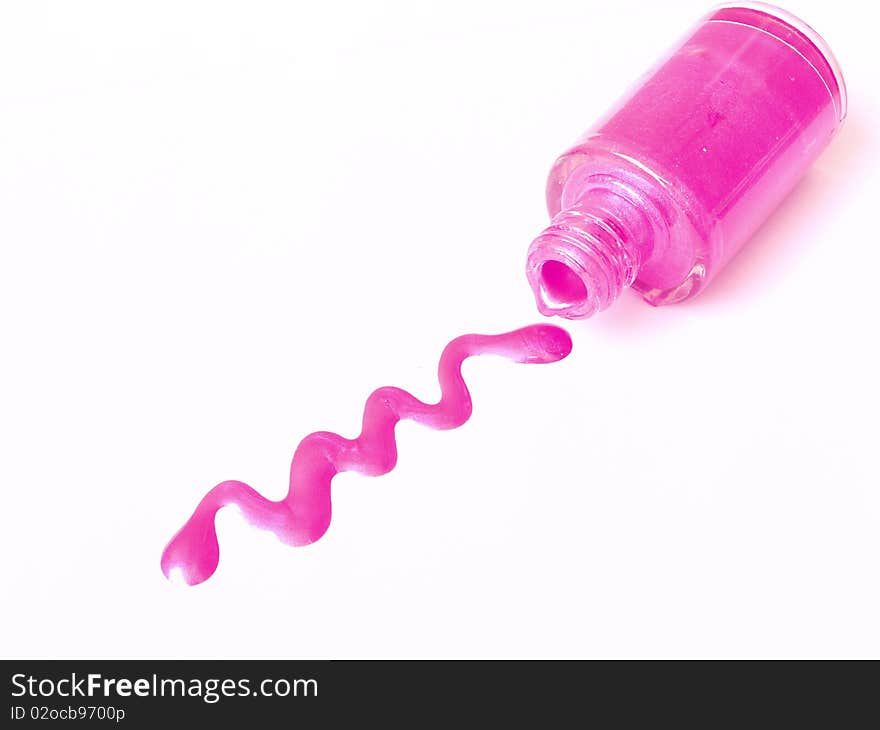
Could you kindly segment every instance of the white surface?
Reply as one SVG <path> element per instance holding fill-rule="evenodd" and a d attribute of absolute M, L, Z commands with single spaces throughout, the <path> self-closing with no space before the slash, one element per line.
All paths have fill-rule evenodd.
<path fill-rule="evenodd" d="M 465 331 L 504 331 L 539 319 L 523 274 L 525 248 L 546 223 L 542 189 L 550 164 L 608 104 L 709 6 L 705 2 L 578 2 L 237 4 L 4 4 L 0 26 L 0 285 L 3 600 L 0 652 L 8 657 L 519 657 L 880 656 L 880 502 L 876 458 L 880 404 L 877 311 L 880 80 L 876 9 L 863 3 L 794 1 L 787 6 L 824 34 L 843 66 L 850 93 L 850 117 L 841 135 L 753 243 L 703 296 L 689 304 L 653 310 L 631 293 L 594 320 L 573 324 L 574 354 L 559 366 L 521 366 L 494 359 L 470 361 L 465 372 L 475 400 L 474 418 L 457 432 L 436 433 L 406 422 L 399 427 L 400 465 L 381 479 L 342 474 L 334 483 L 334 521 L 326 537 L 310 549 L 289 549 L 225 512 L 220 519 L 221 565 L 213 580 L 194 590 L 175 588 L 159 573 L 159 552 L 208 487 L 225 478 L 241 478 L 275 499 L 286 492 L 289 460 L 300 437 L 317 428 L 357 434 L 363 401 L 373 387 L 393 383 L 434 399 L 436 361 L 446 340 Z"/>

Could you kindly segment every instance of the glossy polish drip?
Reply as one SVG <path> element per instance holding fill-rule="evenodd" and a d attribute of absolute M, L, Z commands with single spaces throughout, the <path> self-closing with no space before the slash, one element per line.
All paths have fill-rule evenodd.
<path fill-rule="evenodd" d="M 191 585 L 203 582 L 215 572 L 219 559 L 219 547 L 215 527 L 215 517 L 218 509 L 234 504 L 252 525 L 273 532 L 284 543 L 294 546 L 309 545 L 324 535 L 331 521 L 331 479 L 340 472 L 353 471 L 372 476 L 384 475 L 396 465 L 397 455 L 394 428 L 399 420 L 410 419 L 435 429 L 452 429 L 461 425 L 471 416 L 472 406 L 469 392 L 461 374 L 461 365 L 466 358 L 477 355 L 498 355 L 519 363 L 551 363 L 565 358 L 571 351 L 571 338 L 565 330 L 551 325 L 535 325 L 498 335 L 465 335 L 452 340 L 442 352 L 438 369 L 441 397 L 437 404 L 424 403 L 398 387 L 382 387 L 372 393 L 366 401 L 361 435 L 351 440 L 330 432 L 315 432 L 305 437 L 296 449 L 291 465 L 289 493 L 279 501 L 268 500 L 242 481 L 226 481 L 218 484 L 205 495 L 188 521 L 166 546 L 160 564 L 167 578 L 179 578 Z"/>

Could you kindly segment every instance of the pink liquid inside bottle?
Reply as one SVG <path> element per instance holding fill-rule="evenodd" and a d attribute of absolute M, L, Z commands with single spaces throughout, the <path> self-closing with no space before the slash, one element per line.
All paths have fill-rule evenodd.
<path fill-rule="evenodd" d="M 541 313 L 573 319 L 585 318 L 609 306 L 629 285 L 653 305 L 679 302 L 700 292 L 734 255 L 789 192 L 840 128 L 846 113 L 846 92 L 840 71 L 826 43 L 805 23 L 772 6 L 755 3 L 718 8 L 703 19 L 553 166 L 546 191 L 551 224 L 530 246 L 526 271 Z"/>

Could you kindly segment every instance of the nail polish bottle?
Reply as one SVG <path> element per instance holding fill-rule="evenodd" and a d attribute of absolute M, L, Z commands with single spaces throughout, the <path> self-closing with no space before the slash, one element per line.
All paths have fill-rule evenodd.
<path fill-rule="evenodd" d="M 676 303 L 698 294 L 736 253 L 790 191 L 840 128 L 846 113 L 846 92 L 838 64 L 823 39 L 802 21 L 779 9 L 759 2 L 720 7 L 709 13 L 552 167 L 547 186 L 547 201 L 552 223 L 530 244 L 526 272 L 541 313 L 572 319 L 586 318 L 608 307 L 629 285 L 652 305 Z"/>

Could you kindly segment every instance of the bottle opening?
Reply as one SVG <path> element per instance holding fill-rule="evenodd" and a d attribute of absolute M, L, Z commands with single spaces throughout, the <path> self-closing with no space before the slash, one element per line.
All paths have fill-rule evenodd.
<path fill-rule="evenodd" d="M 566 309 L 579 306 L 587 300 L 588 296 L 587 288 L 579 275 L 563 262 L 554 260 L 544 262 L 540 269 L 540 285 L 541 295 L 547 308 L 553 310 Z"/>

